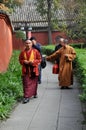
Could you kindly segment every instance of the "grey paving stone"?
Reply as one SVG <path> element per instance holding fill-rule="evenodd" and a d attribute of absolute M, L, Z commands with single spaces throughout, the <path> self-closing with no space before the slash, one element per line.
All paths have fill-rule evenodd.
<path fill-rule="evenodd" d="M 56 130 L 82 130 L 82 125 L 81 121 L 83 121 L 79 118 L 67 118 L 63 117 L 65 118 L 59 118 L 58 127 L 58 129 Z"/>
<path fill-rule="evenodd" d="M 83 126 L 83 130 L 86 130 L 86 124 L 84 125 Z"/>

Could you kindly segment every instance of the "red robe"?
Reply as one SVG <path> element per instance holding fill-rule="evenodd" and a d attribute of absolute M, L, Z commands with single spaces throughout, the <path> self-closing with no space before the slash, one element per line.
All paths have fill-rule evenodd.
<path fill-rule="evenodd" d="M 20 53 L 19 57 L 19 61 L 22 66 L 22 77 L 23 87 L 24 93 L 24 97 L 29 97 L 27 98 L 37 95 L 37 91 L 38 81 L 38 77 L 39 73 L 38 66 L 41 62 L 41 56 L 39 52 L 35 49 L 31 48 L 33 49 L 27 51 L 26 49 Z M 24 64 L 24 60 L 28 60 L 29 61 L 31 57 L 32 53 L 33 51 L 33 57 L 34 57 L 32 65 L 26 65 Z"/>
<path fill-rule="evenodd" d="M 37 76 L 39 75 L 38 66 L 41 63 L 41 56 L 40 53 L 36 49 L 32 49 L 27 51 L 25 50 L 21 52 L 19 57 L 19 61 L 22 66 L 22 75 L 25 75 L 27 70 L 26 70 L 26 66 L 25 67 L 24 60 L 29 60 L 32 50 L 34 54 L 33 67 L 34 67 L 34 70 L 33 70 L 35 72 L 35 74 Z M 28 67 L 30 67 L 29 65 Z M 29 71 L 29 70 L 28 70 Z M 28 73 L 29 73 L 29 72 Z"/>

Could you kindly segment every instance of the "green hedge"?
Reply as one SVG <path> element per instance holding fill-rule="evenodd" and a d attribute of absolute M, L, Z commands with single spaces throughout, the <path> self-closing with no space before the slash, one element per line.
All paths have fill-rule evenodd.
<path fill-rule="evenodd" d="M 49 45 L 45 46 L 42 46 L 42 53 L 48 55 L 52 54 L 54 50 L 55 46 L 53 45 Z"/>
<path fill-rule="evenodd" d="M 80 94 L 80 98 L 82 101 L 86 101 L 86 49 L 76 49 L 77 56 L 74 62 L 75 62 L 75 71 L 76 69 L 75 74 L 77 77 L 79 82 L 80 82 L 82 89 L 83 90 L 81 96 Z"/>
<path fill-rule="evenodd" d="M 0 119 L 4 119 L 8 117 L 9 117 L 10 112 L 15 104 L 16 104 L 16 102 L 22 95 L 22 89 L 21 85 L 22 87 L 21 80 L 21 68 L 19 63 L 18 60 L 19 51 L 15 51 L 12 56 L 9 66 L 9 67 L 6 73 L 4 73 L 0 74 Z"/>
<path fill-rule="evenodd" d="M 74 43 L 71 43 L 70 45 L 75 48 L 81 48 L 79 49 L 86 48 L 86 44 L 84 43 L 76 43 L 78 44 Z"/>

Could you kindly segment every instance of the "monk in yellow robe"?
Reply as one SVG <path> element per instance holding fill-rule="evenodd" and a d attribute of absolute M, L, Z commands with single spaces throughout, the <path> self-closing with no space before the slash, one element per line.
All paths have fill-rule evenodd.
<path fill-rule="evenodd" d="M 64 38 L 62 38 L 60 39 L 60 43 L 62 46 L 63 47 L 51 55 L 46 57 L 47 62 L 48 61 L 54 59 L 58 56 L 60 57 L 59 72 L 58 78 L 59 82 L 59 86 L 61 86 L 61 88 L 71 88 L 69 86 L 73 84 L 73 73 L 72 62 L 75 58 L 76 57 L 76 53 L 73 47 L 69 46 Z"/>

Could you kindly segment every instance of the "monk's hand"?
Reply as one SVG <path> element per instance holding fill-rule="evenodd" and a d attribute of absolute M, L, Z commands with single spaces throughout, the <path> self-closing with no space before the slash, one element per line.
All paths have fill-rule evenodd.
<path fill-rule="evenodd" d="M 66 59 L 68 56 L 68 54 L 65 54 Z"/>
<path fill-rule="evenodd" d="M 29 61 L 28 60 L 24 60 L 24 64 L 29 64 Z"/>
<path fill-rule="evenodd" d="M 46 55 L 46 60 L 49 61 L 49 57 L 47 56 Z"/>
<path fill-rule="evenodd" d="M 57 63 L 56 59 L 54 63 L 56 64 Z"/>
<path fill-rule="evenodd" d="M 29 65 L 32 66 L 33 65 L 33 61 L 29 61 Z"/>
<path fill-rule="evenodd" d="M 68 54 L 65 54 L 66 61 L 68 62 L 69 61 L 68 58 Z"/>

